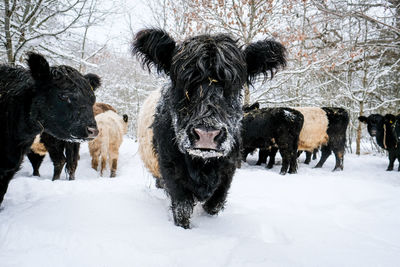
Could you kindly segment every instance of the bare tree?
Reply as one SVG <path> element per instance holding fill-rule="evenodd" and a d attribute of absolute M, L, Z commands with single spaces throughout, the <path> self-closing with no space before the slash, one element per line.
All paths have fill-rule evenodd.
<path fill-rule="evenodd" d="M 45 0 L 28 1 L 14 0 L 3 0 L 0 4 L 1 9 L 4 10 L 3 16 L 0 20 L 4 26 L 0 34 L 0 39 L 3 44 L 1 48 L 7 57 L 7 62 L 14 65 L 16 61 L 20 61 L 21 54 L 26 50 L 35 50 L 39 46 L 50 51 L 59 37 L 66 33 L 76 25 L 79 20 L 83 16 L 86 4 L 86 0 L 63 1 Z"/>

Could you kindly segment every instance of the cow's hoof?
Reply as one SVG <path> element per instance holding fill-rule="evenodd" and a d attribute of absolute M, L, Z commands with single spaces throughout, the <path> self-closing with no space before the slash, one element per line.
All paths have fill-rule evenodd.
<path fill-rule="evenodd" d="M 206 202 L 203 206 L 203 209 L 210 215 L 217 215 L 220 211 L 224 209 L 224 203 L 220 203 L 218 204 L 214 207 L 209 207 L 209 204 L 208 206 Z"/>
<path fill-rule="evenodd" d="M 393 170 L 393 166 L 392 168 L 387 168 L 386 171 L 392 171 Z"/>
<path fill-rule="evenodd" d="M 155 184 L 157 188 L 164 189 L 165 187 L 165 183 L 163 179 L 161 178 L 154 178 L 156 179 L 156 183 Z"/>
<path fill-rule="evenodd" d="M 172 206 L 172 208 L 174 220 L 175 225 L 179 226 L 185 229 L 189 229 L 190 227 L 190 217 L 193 211 L 193 203 L 192 203 L 188 201 L 184 201 L 176 204 Z"/>

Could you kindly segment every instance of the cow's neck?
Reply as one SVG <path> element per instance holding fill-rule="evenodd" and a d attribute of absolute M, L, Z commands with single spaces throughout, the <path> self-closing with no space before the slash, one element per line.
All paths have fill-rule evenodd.
<path fill-rule="evenodd" d="M 5 109 L 7 113 L 6 123 L 9 127 L 6 134 L 5 138 L 14 140 L 14 145 L 19 146 L 30 146 L 32 143 L 36 135 L 41 133 L 42 129 L 38 120 L 35 109 L 39 107 L 33 107 L 33 96 L 29 92 L 18 95 L 12 98 L 12 101 L 6 104 Z"/>

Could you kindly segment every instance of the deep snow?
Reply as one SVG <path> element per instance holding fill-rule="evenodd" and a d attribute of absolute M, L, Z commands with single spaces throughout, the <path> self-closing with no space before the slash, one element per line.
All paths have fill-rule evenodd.
<path fill-rule="evenodd" d="M 192 229 L 187 230 L 174 226 L 169 208 L 169 201 L 163 191 L 155 188 L 153 179 L 144 168 L 137 153 L 137 143 L 125 137 L 120 152 L 119 166 L 116 178 L 100 177 L 98 173 L 90 168 L 90 158 L 86 144 L 82 144 L 81 155 L 75 181 L 63 180 L 52 182 L 52 164 L 47 156 L 40 170 L 41 178 L 31 177 L 32 169 L 27 159 L 11 183 L 0 213 L 0 267 L 21 266 L 62 266 L 75 267 L 108 266 L 112 267 L 135 266 L 141 267 L 152 266 L 199 266 L 203 267 L 222 266 L 363 266 L 400 266 L 400 172 L 385 172 L 388 162 L 387 158 L 377 155 L 345 155 L 344 172 L 331 172 L 334 166 L 334 156 L 330 157 L 322 169 L 311 169 L 317 163 L 313 160 L 311 166 L 300 164 L 298 174 L 282 176 L 278 174 L 281 166 L 277 165 L 270 171 L 263 166 L 252 166 L 255 162 L 255 155 L 237 171 L 230 192 L 226 208 L 220 215 L 213 217 L 206 215 L 198 205 L 192 217 Z"/>

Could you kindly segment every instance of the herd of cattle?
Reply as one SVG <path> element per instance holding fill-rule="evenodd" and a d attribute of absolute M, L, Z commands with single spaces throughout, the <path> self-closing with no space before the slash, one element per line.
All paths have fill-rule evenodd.
<path fill-rule="evenodd" d="M 164 73 L 170 77 L 170 84 L 159 91 L 153 92 L 143 104 L 138 119 L 139 152 L 145 165 L 156 179 L 157 186 L 165 189 L 171 200 L 171 207 L 175 224 L 184 228 L 190 228 L 190 219 L 195 203 L 200 200 L 205 211 L 211 215 L 218 214 L 224 207 L 234 172 L 249 153 L 259 148 L 259 165 L 270 157 L 267 167 L 271 169 L 275 161 L 275 154 L 279 151 L 282 157 L 281 174 L 297 172 L 297 156 L 304 150 L 307 154 L 306 163 L 310 162 L 311 154 L 321 149 L 321 157 L 316 167 L 321 167 L 332 152 L 336 158 L 335 170 L 342 170 L 349 116 L 345 109 L 328 107 L 260 108 L 258 103 L 248 106 L 242 106 L 241 91 L 245 84 L 251 85 L 258 75 L 272 78 L 277 71 L 286 66 L 286 49 L 281 43 L 268 39 L 240 47 L 235 39 L 226 34 L 194 36 L 178 43 L 161 29 L 145 29 L 136 34 L 131 50 L 149 71 L 153 65 L 159 73 Z M 102 103 L 95 103 L 94 91 L 100 86 L 100 78 L 94 74 L 83 75 L 70 66 L 50 66 L 44 57 L 35 53 L 29 53 L 27 59 L 28 69 L 4 65 L 0 66 L 0 161 L 0 205 L 6 192 L 10 181 L 19 168 L 25 155 L 30 159 L 34 175 L 39 175 L 39 168 L 47 151 L 54 165 L 53 180 L 59 179 L 64 165 L 69 179 L 74 180 L 79 156 L 79 149 L 81 141 L 88 141 L 93 168 L 97 170 L 100 161 L 100 171 L 102 175 L 108 161 L 112 178 L 116 175 L 119 147 L 127 130 L 128 117 L 119 115 L 112 106 Z M 400 160 L 400 116 L 375 114 L 368 117 L 359 117 L 359 121 L 367 123 L 370 135 L 375 136 L 378 144 L 389 152 L 389 165 L 388 170 L 392 170 L 395 159 Z"/>

